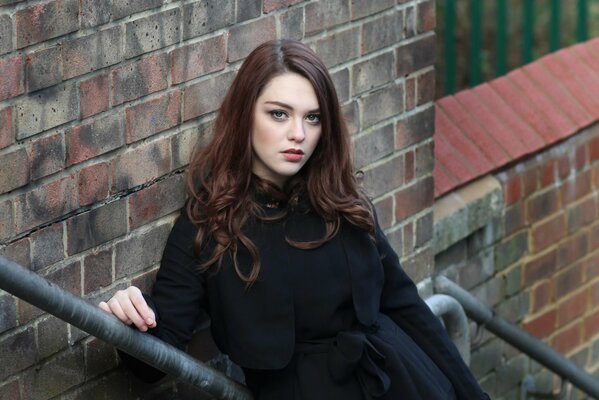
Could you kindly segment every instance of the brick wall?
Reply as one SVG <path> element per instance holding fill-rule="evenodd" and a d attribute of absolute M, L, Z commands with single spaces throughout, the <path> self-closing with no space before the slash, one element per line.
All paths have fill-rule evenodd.
<path fill-rule="evenodd" d="M 467 225 L 474 220 L 486 220 L 485 224 L 472 226 L 471 233 L 435 253 L 436 272 L 447 275 L 495 310 L 499 315 L 519 325 L 594 375 L 599 376 L 599 186 L 599 125 L 596 124 L 577 133 L 567 140 L 494 174 L 495 187 L 488 191 L 480 181 L 449 195 L 460 197 L 462 215 L 457 217 L 452 226 Z M 471 367 L 493 399 L 518 399 L 522 382 L 527 375 L 533 376 L 537 390 L 548 392 L 554 385 L 557 392 L 557 380 L 543 367 L 484 330 L 474 342 Z M 440 227 L 442 215 L 448 216 L 446 200 L 440 199 L 435 206 L 436 224 Z M 498 207 L 491 207 L 481 199 L 499 190 Z M 587 398 L 576 392 L 573 398 Z"/>
<path fill-rule="evenodd" d="M 207 141 L 218 104 L 244 57 L 261 41 L 286 36 L 308 42 L 322 57 L 332 72 L 354 140 L 356 166 L 364 171 L 366 185 L 373 196 L 382 222 L 411 275 L 419 280 L 430 274 L 432 262 L 432 155 L 434 68 L 434 2 L 430 0 L 341 0 L 319 1 L 283 0 L 212 0 L 190 1 L 158 0 L 0 0 L 0 253 L 95 303 L 132 283 L 148 289 L 177 209 L 183 204 L 183 171 L 195 143 Z M 135 398 L 141 394 L 163 398 L 176 387 L 179 398 L 198 398 L 191 389 L 168 380 L 159 388 L 147 387 L 127 378 L 111 347 L 5 293 L 0 295 L 0 399 L 99 398 Z M 215 353 L 205 341 L 195 352 L 206 358 Z"/>

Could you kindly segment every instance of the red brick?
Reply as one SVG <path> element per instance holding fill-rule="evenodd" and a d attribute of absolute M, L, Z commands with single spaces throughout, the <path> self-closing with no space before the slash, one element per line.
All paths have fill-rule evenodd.
<path fill-rule="evenodd" d="M 417 4 L 417 13 L 418 17 L 417 24 L 417 33 L 425 33 L 431 31 L 433 31 L 436 25 L 435 2 L 434 0 L 429 0 Z"/>
<path fill-rule="evenodd" d="M 62 134 L 56 134 L 32 142 L 30 154 L 29 156 L 31 168 L 31 179 L 34 180 L 53 174 L 64 169 L 65 161 L 65 148 Z"/>
<path fill-rule="evenodd" d="M 16 133 L 14 128 L 13 115 L 13 108 L 11 106 L 0 109 L 0 149 L 7 147 L 14 143 Z"/>
<path fill-rule="evenodd" d="M 597 203 L 594 196 L 587 196 L 587 198 L 576 204 L 568 208 L 568 231 L 571 233 L 575 233 L 584 226 L 592 223 L 597 217 Z"/>
<path fill-rule="evenodd" d="M 349 2 L 342 0 L 329 0 L 325 2 L 315 2 L 307 4 L 305 8 L 305 29 L 306 35 L 311 35 L 323 30 L 328 29 L 341 24 L 347 23 L 350 18 Z"/>
<path fill-rule="evenodd" d="M 106 74 L 101 74 L 81 82 L 79 87 L 80 103 L 80 115 L 82 119 L 86 118 L 101 112 L 106 111 L 109 107 L 109 76 Z"/>
<path fill-rule="evenodd" d="M 78 191 L 80 204 L 83 206 L 89 205 L 102 200 L 108 196 L 109 192 L 109 184 L 108 163 L 99 163 L 84 168 L 79 171 L 78 180 Z"/>
<path fill-rule="evenodd" d="M 535 287 L 532 294 L 533 300 L 533 304 L 531 312 L 535 313 L 552 303 L 554 299 L 554 290 L 551 281 L 545 280 Z"/>
<path fill-rule="evenodd" d="M 86 295 L 104 287 L 109 286 L 112 282 L 112 268 L 113 248 L 109 248 L 104 250 L 92 253 L 86 256 L 84 260 L 83 275 L 84 294 Z"/>
<path fill-rule="evenodd" d="M 15 57 L 0 59 L 0 76 L 2 76 L 2 85 L 0 85 L 0 101 L 17 96 L 24 93 L 24 61 L 23 56 L 13 56 Z"/>
<path fill-rule="evenodd" d="M 45 278 L 61 287 L 63 289 L 69 292 L 81 296 L 81 265 L 79 261 L 77 261 L 65 265 L 45 275 Z"/>
<path fill-rule="evenodd" d="M 575 161 L 574 163 L 576 170 L 580 171 L 581 170 L 587 165 L 587 150 L 586 152 L 587 145 L 585 144 L 577 147 L 575 151 Z"/>
<path fill-rule="evenodd" d="M 587 281 L 593 280 L 595 277 L 599 276 L 599 252 L 595 251 L 586 259 L 586 271 L 585 276 Z M 593 299 L 593 303 L 599 305 L 599 296 Z M 597 295 L 599 295 L 598 290 Z"/>
<path fill-rule="evenodd" d="M 401 221 L 409 217 L 426 208 L 431 207 L 434 199 L 433 192 L 434 187 L 431 176 L 399 190 L 395 195 L 396 205 L 396 221 Z"/>
<path fill-rule="evenodd" d="M 2 167 L 2 172 L 0 175 L 0 193 L 4 193 L 12 191 L 12 190 L 25 185 L 29 182 L 29 160 L 25 148 L 19 147 L 12 151 L 4 154 L 0 156 L 0 164 Z"/>
<path fill-rule="evenodd" d="M 433 171 L 434 164 L 435 162 L 433 149 L 434 145 L 433 141 L 430 141 L 419 146 L 415 150 L 415 176 L 417 179 L 429 174 Z M 407 182 L 404 178 L 404 182 L 407 183 Z"/>
<path fill-rule="evenodd" d="M 597 224 L 591 227 L 590 236 L 590 247 L 594 249 L 599 248 L 599 224 Z"/>
<path fill-rule="evenodd" d="M 276 38 L 276 25 L 274 17 L 265 17 L 246 24 L 232 27 L 229 32 L 228 45 L 228 61 L 233 62 L 241 59 L 245 57 L 256 47 L 260 44 L 268 40 Z"/>
<path fill-rule="evenodd" d="M 263 9 L 264 13 L 269 13 L 273 11 L 281 8 L 288 7 L 292 5 L 300 3 L 303 0 L 263 0 Z"/>
<path fill-rule="evenodd" d="M 555 278 L 555 284 L 556 298 L 561 298 L 569 293 L 573 292 L 579 288 L 583 282 L 583 263 L 579 262 L 579 263 L 573 265 L 562 272 L 562 270 Z"/>
<path fill-rule="evenodd" d="M 568 155 L 567 154 L 562 156 L 557 159 L 557 168 L 558 176 L 560 179 L 564 179 L 570 175 L 570 160 Z"/>
<path fill-rule="evenodd" d="M 591 140 L 588 145 L 589 146 L 589 150 L 590 162 L 592 163 L 598 159 L 599 159 L 599 137 L 596 137 Z"/>
<path fill-rule="evenodd" d="M 506 205 L 510 205 L 514 203 L 519 200 L 522 196 L 522 180 L 520 174 L 516 174 L 508 178 L 508 179 L 504 184 L 504 200 Z"/>
<path fill-rule="evenodd" d="M 3 248 L 0 248 L 0 254 L 6 258 L 26 268 L 30 268 L 31 264 L 30 247 L 31 249 L 30 241 L 28 237 L 26 237 L 10 243 Z"/>
<path fill-rule="evenodd" d="M 56 0 L 54 1 L 48 1 L 19 10 L 16 14 L 16 22 L 17 48 L 21 48 L 75 31 L 79 26 L 78 20 L 79 8 L 79 0 Z"/>
<path fill-rule="evenodd" d="M 183 121 L 185 121 L 217 110 L 229 87 L 234 78 L 234 72 L 228 72 L 217 76 L 214 78 L 202 81 L 187 87 L 183 91 Z"/>
<path fill-rule="evenodd" d="M 416 105 L 417 97 L 417 87 L 416 85 L 417 81 L 416 77 L 410 77 L 405 80 L 405 110 L 408 111 L 414 109 Z"/>
<path fill-rule="evenodd" d="M 404 158 L 405 163 L 404 170 L 404 183 L 409 183 L 414 179 L 415 175 L 414 150 L 413 152 L 412 150 L 405 153 Z"/>
<path fill-rule="evenodd" d="M 557 253 L 554 249 L 544 254 L 537 256 L 533 259 L 525 263 L 524 268 L 524 285 L 529 286 L 537 282 L 552 276 L 553 272 L 556 270 L 557 258 Z"/>
<path fill-rule="evenodd" d="M 524 211 L 524 206 L 522 202 L 517 202 L 506 208 L 504 219 L 505 235 L 508 236 L 524 227 L 525 226 Z"/>
<path fill-rule="evenodd" d="M 555 331 L 557 314 L 555 309 L 551 309 L 542 314 L 531 319 L 523 323 L 523 327 L 527 332 L 536 337 L 541 339 L 549 336 Z"/>
<path fill-rule="evenodd" d="M 433 101 L 435 96 L 435 70 L 429 70 L 429 71 L 422 73 L 417 76 L 417 98 L 416 105 L 420 106 L 426 103 Z"/>
<path fill-rule="evenodd" d="M 21 400 L 20 389 L 20 380 L 16 379 L 3 384 L 0 388 L 0 399 L 13 400 Z"/>
<path fill-rule="evenodd" d="M 130 229 L 135 229 L 152 221 L 180 209 L 183 205 L 185 197 L 185 191 L 183 175 L 175 175 L 152 185 L 129 196 L 129 223 Z"/>
<path fill-rule="evenodd" d="M 556 178 L 555 179 L 556 171 L 555 173 L 556 168 L 555 166 L 556 164 L 554 160 L 548 160 L 541 168 L 539 175 L 540 182 L 539 183 L 541 188 L 544 188 L 554 183 Z"/>
<path fill-rule="evenodd" d="M 566 228 L 565 219 L 563 213 L 561 213 L 544 222 L 537 224 L 532 227 L 532 233 L 533 251 L 537 253 L 561 240 L 566 234 Z"/>
<path fill-rule="evenodd" d="M 558 318 L 557 322 L 558 326 L 564 326 L 571 321 L 578 318 L 585 313 L 587 308 L 588 300 L 587 292 L 583 290 L 578 293 L 563 301 L 558 304 Z"/>
<path fill-rule="evenodd" d="M 592 168 L 592 175 L 593 181 L 592 183 L 594 188 L 599 188 L 599 165 L 596 166 Z"/>
<path fill-rule="evenodd" d="M 402 231 L 403 244 L 402 249 L 402 254 L 410 254 L 414 252 L 414 225 L 412 221 L 410 221 L 403 226 Z"/>
<path fill-rule="evenodd" d="M 582 232 L 570 237 L 561 243 L 560 243 L 558 251 L 558 268 L 560 267 L 569 265 L 583 258 L 587 254 L 588 248 L 588 236 L 586 232 Z"/>
<path fill-rule="evenodd" d="M 112 86 L 113 90 L 112 95 L 112 105 L 115 106 L 127 101 L 133 100 L 158 91 L 165 90 L 168 84 L 167 79 L 167 70 L 168 68 L 167 55 L 163 54 L 153 55 L 136 62 L 120 65 L 112 71 Z"/>
<path fill-rule="evenodd" d="M 539 181 L 538 176 L 539 171 L 537 167 L 533 167 L 525 170 L 521 172 L 523 188 L 523 196 L 529 196 L 538 189 L 538 185 Z"/>
<path fill-rule="evenodd" d="M 537 194 L 525 200 L 525 204 L 527 215 L 527 223 L 535 223 L 556 212 L 559 208 L 559 191 L 555 188 L 550 190 Z"/>
<path fill-rule="evenodd" d="M 183 47 L 175 49 L 171 52 L 172 74 L 172 83 L 177 84 L 212 72 L 221 70 L 225 67 L 226 57 L 226 43 L 223 34 L 215 37 Z"/>
<path fill-rule="evenodd" d="M 128 144 L 145 138 L 180 124 L 181 104 L 181 92 L 177 90 L 165 94 L 159 97 L 143 103 L 130 107 L 125 110 L 125 131 L 126 141 Z"/>
<path fill-rule="evenodd" d="M 588 341 L 599 333 L 599 310 L 585 317 L 584 322 L 584 341 Z"/>
<path fill-rule="evenodd" d="M 576 323 L 566 328 L 555 335 L 552 340 L 551 345 L 554 349 L 563 354 L 567 354 L 581 343 L 581 337 L 582 337 L 580 324 Z"/>
<path fill-rule="evenodd" d="M 562 201 L 564 205 L 565 205 L 580 199 L 591 192 L 591 172 L 587 170 L 587 171 L 577 174 L 576 176 L 569 179 L 562 184 Z"/>
<path fill-rule="evenodd" d="M 76 126 L 65 131 L 66 148 L 66 165 L 69 166 L 95 157 L 118 148 L 124 144 L 124 121 L 123 114 L 120 113 L 116 114 L 110 114 L 104 117 L 97 119 L 92 122 Z"/>
<path fill-rule="evenodd" d="M 132 150 L 125 152 L 112 161 L 110 167 L 110 173 L 112 177 L 112 192 L 114 193 L 137 186 L 151 181 L 170 172 L 171 158 L 170 142 L 167 137 L 166 139 L 144 144 Z"/>

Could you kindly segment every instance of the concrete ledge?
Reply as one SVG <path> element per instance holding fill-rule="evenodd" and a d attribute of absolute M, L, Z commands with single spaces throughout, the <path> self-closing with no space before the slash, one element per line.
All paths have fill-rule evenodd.
<path fill-rule="evenodd" d="M 494 218 L 501 215 L 503 207 L 503 192 L 499 181 L 491 175 L 487 175 L 436 200 L 433 208 L 434 222 L 434 232 L 433 243 L 434 253 L 438 254 L 460 240 L 468 236 L 475 231 L 488 224 Z"/>

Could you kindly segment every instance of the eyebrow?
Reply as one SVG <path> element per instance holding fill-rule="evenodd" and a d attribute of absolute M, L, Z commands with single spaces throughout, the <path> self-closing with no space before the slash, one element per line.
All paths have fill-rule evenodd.
<path fill-rule="evenodd" d="M 293 108 L 292 106 L 282 102 L 278 101 L 265 101 L 265 104 L 271 104 L 276 105 L 280 107 L 285 108 L 289 110 L 293 110 Z M 310 110 L 306 113 L 317 113 L 321 111 L 317 108 L 317 109 Z"/>

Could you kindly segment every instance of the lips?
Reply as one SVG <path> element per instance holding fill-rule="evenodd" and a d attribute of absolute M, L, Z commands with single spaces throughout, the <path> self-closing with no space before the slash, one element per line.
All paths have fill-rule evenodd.
<path fill-rule="evenodd" d="M 288 149 L 282 152 L 282 153 L 284 157 L 287 161 L 294 162 L 298 162 L 302 160 L 304 154 L 303 150 L 299 149 Z"/>
<path fill-rule="evenodd" d="M 304 154 L 303 150 L 299 149 L 288 149 L 284 151 L 283 152 L 283 153 L 288 154 L 297 154 L 302 155 Z"/>

